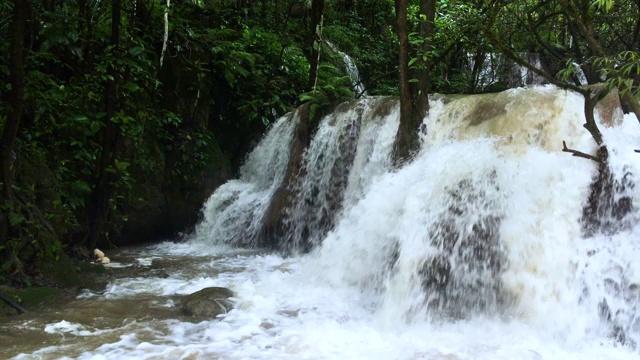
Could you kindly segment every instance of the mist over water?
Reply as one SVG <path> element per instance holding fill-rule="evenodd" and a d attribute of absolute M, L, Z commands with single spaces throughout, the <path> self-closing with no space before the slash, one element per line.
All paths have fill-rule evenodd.
<path fill-rule="evenodd" d="M 106 328 L 89 328 L 79 320 L 47 322 L 48 331 L 65 334 L 73 346 L 75 337 L 96 338 L 110 332 L 103 342 L 66 347 L 68 342 L 21 355 L 18 359 L 50 358 L 66 349 L 68 356 L 84 359 L 163 358 L 280 359 L 636 359 L 640 340 L 640 229 L 636 207 L 627 217 L 628 228 L 584 237 L 581 216 L 597 164 L 562 152 L 562 140 L 575 149 L 594 154 L 595 144 L 584 128 L 583 97 L 548 86 L 474 97 L 434 98 L 422 138 L 422 148 L 414 160 L 396 169 L 391 166 L 391 152 L 398 121 L 397 104 L 379 112 L 385 99 L 365 98 L 323 118 L 304 156 L 303 169 L 295 186 L 296 199 L 288 212 L 288 245 L 306 242 L 310 252 L 289 257 L 228 246 L 252 246 L 271 197 L 283 181 L 290 144 L 297 119 L 295 113 L 277 123 L 246 161 L 241 178 L 220 187 L 203 207 L 204 218 L 192 240 L 182 244 L 165 243 L 133 253 L 144 265 L 149 258 L 172 259 L 167 278 L 127 278 L 116 281 L 102 293 L 87 293 L 85 298 L 97 300 L 158 296 L 157 306 L 172 306 L 165 298 L 212 286 L 227 286 L 235 292 L 236 309 L 219 319 L 193 322 L 184 319 L 144 320 Z M 610 152 L 611 168 L 615 179 L 635 179 L 640 170 L 634 149 L 640 146 L 640 126 L 636 117 L 615 113 L 616 127 L 601 127 Z M 619 196 L 638 198 L 638 187 L 628 186 Z"/>

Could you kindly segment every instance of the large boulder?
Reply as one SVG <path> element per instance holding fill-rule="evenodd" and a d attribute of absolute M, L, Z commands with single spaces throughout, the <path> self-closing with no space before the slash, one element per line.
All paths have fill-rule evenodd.
<path fill-rule="evenodd" d="M 222 287 L 211 287 L 209 288 L 205 288 L 192 294 L 186 296 L 182 303 L 182 310 L 185 315 L 189 316 L 207 318 L 214 318 L 219 315 L 228 313 L 233 307 L 233 303 L 229 298 L 233 297 L 233 293 L 230 289 Z"/>

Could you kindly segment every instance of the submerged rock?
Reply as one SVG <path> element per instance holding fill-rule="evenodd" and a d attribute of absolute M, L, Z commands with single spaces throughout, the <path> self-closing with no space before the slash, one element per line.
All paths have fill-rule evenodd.
<path fill-rule="evenodd" d="M 211 287 L 209 288 L 205 288 L 192 294 L 186 296 L 183 301 L 182 306 L 183 313 L 188 316 L 208 318 L 214 318 L 219 315 L 228 313 L 233 308 L 233 304 L 229 298 L 233 297 L 233 293 L 230 289 L 222 287 Z"/>
<path fill-rule="evenodd" d="M 597 156 L 600 160 L 597 171 L 590 187 L 589 198 L 583 208 L 581 219 L 583 235 L 589 237 L 599 234 L 612 235 L 632 227 L 635 220 L 631 215 L 634 207 L 631 191 L 635 187 L 634 174 L 625 166 L 623 178 L 616 178 L 610 166 L 609 159 L 609 151 L 606 146 L 602 146 L 598 149 Z"/>
<path fill-rule="evenodd" d="M 475 311 L 490 312 L 496 311 L 501 302 L 501 285 L 499 277 L 505 262 L 505 256 L 501 247 L 499 230 L 502 218 L 497 208 L 496 197 L 500 190 L 495 183 L 496 173 L 492 170 L 484 181 L 495 184 L 487 188 L 491 193 L 469 180 L 463 180 L 447 190 L 449 197 L 449 209 L 442 219 L 436 222 L 430 232 L 431 245 L 441 252 L 425 259 L 418 271 L 429 309 L 443 315 L 458 318 Z"/>

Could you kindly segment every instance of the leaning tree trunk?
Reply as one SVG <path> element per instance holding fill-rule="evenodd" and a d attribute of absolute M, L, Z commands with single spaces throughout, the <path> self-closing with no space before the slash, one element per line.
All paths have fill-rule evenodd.
<path fill-rule="evenodd" d="M 10 297 L 2 293 L 0 293 L 0 300 L 1 300 L 11 307 L 18 311 L 20 314 L 25 313 L 28 311 L 21 305 Z"/>

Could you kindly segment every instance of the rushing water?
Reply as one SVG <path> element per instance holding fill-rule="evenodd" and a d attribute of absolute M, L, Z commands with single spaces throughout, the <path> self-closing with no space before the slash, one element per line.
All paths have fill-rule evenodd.
<path fill-rule="evenodd" d="M 381 119 L 397 112 L 396 108 L 378 118 L 366 118 L 367 98 L 342 114 L 356 113 L 359 125 L 349 169 L 344 169 L 340 210 L 310 254 L 287 257 L 258 251 L 229 248 L 224 243 L 251 244 L 226 233 L 254 234 L 275 185 L 282 182 L 280 163 L 290 140 L 285 129 L 274 128 L 259 147 L 264 158 L 250 157 L 239 181 L 248 189 L 234 194 L 235 181 L 217 191 L 205 207 L 205 219 L 193 239 L 186 243 L 166 243 L 110 255 L 118 263 L 138 270 L 112 281 L 104 291 L 85 292 L 64 308 L 14 318 L 0 326 L 0 355 L 21 359 L 495 359 L 638 359 L 640 335 L 640 263 L 640 225 L 611 235 L 582 236 L 580 217 L 596 167 L 593 162 L 561 152 L 563 140 L 572 148 L 591 153 L 596 147 L 583 127 L 582 97 L 547 87 L 532 90 L 518 89 L 495 95 L 433 102 L 423 138 L 423 147 L 415 160 L 396 170 L 389 166 L 390 138 L 396 127 Z M 618 115 L 620 125 L 602 130 L 610 150 L 614 177 L 640 173 L 634 148 L 640 144 L 640 127 L 635 117 Z M 218 319 L 197 321 L 182 316 L 178 310 L 182 295 L 210 286 L 226 286 L 235 291 L 235 309 Z M 348 116 L 337 115 L 321 124 L 304 158 L 308 165 L 319 159 L 314 146 L 327 156 L 341 145 L 336 139 L 348 129 Z M 296 190 L 317 187 L 321 175 L 302 177 Z M 624 194 L 639 200 L 637 187 L 627 187 Z M 235 223 L 230 213 L 252 210 Z M 274 164 L 263 170 L 249 171 L 260 164 Z"/>
<path fill-rule="evenodd" d="M 221 242 L 250 246 L 256 245 L 256 239 L 259 234 L 264 213 L 269 205 L 269 201 L 282 182 L 289 158 L 289 146 L 293 136 L 293 131 L 300 120 L 298 112 L 296 111 L 279 119 L 268 132 L 265 137 L 248 157 L 240 169 L 241 173 L 239 179 L 229 181 L 218 188 L 216 192 L 204 205 L 203 213 L 204 218 L 196 229 L 196 236 L 214 238 Z"/>
<path fill-rule="evenodd" d="M 347 54 L 339 50 L 335 45 L 330 42 L 326 41 L 326 43 L 330 48 L 333 51 L 342 57 L 345 67 L 347 73 L 351 79 L 354 93 L 357 97 L 368 95 L 367 94 L 366 90 L 361 80 L 357 66 L 352 58 Z"/>

